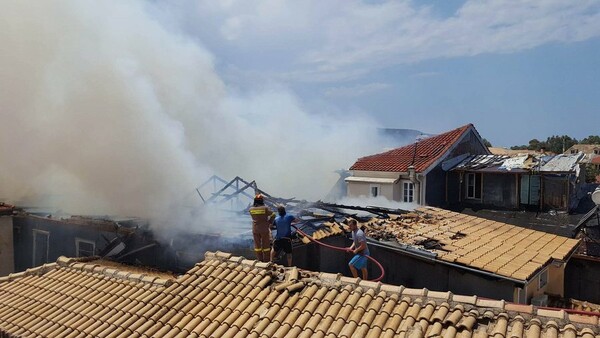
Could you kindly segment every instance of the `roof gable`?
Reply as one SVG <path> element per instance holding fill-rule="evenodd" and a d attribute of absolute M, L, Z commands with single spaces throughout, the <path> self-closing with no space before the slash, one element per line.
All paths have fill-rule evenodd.
<path fill-rule="evenodd" d="M 464 135 L 470 130 L 474 130 L 472 123 L 459 128 L 437 135 L 430 137 L 418 142 L 388 151 L 381 153 L 360 158 L 350 167 L 350 170 L 375 171 L 398 172 L 407 172 L 409 167 L 413 164 L 416 172 L 424 172 L 434 163 L 438 160 Z"/>
<path fill-rule="evenodd" d="M 600 150 L 600 144 L 575 144 L 563 152 L 566 154 L 576 152 L 590 153 L 594 153 L 594 150 Z"/>

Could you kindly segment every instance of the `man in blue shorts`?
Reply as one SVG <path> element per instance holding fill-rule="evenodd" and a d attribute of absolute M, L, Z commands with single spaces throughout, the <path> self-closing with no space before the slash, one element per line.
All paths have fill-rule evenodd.
<path fill-rule="evenodd" d="M 285 207 L 282 205 L 277 206 L 278 215 L 273 222 L 276 229 L 276 233 L 273 248 L 271 251 L 271 261 L 272 263 L 275 259 L 276 254 L 282 250 L 286 253 L 287 259 L 287 266 L 292 266 L 292 240 L 291 242 L 292 232 L 291 225 L 298 222 L 295 217 L 286 213 Z"/>
<path fill-rule="evenodd" d="M 368 258 L 366 257 L 370 255 L 367 245 L 366 240 L 366 236 L 362 230 L 358 228 L 356 219 L 351 219 L 347 222 L 352 232 L 352 238 L 353 242 L 351 246 L 346 251 L 351 252 L 355 255 L 349 262 L 349 267 L 352 273 L 353 277 L 358 277 L 358 273 L 357 270 L 361 270 L 362 274 L 362 279 L 367 281 L 367 264 Z"/>

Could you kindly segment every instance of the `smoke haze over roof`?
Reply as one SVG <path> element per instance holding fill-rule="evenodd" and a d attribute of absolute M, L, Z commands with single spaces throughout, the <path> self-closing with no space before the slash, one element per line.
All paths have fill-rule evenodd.
<path fill-rule="evenodd" d="M 283 196 L 316 199 L 324 195 L 338 179 L 333 170 L 348 166 L 358 157 L 379 149 L 376 140 L 365 141 L 360 135 L 375 135 L 375 124 L 366 117 L 333 113 L 316 115 L 307 113 L 295 95 L 285 87 L 277 84 L 265 85 L 244 92 L 228 87 L 215 70 L 215 57 L 200 43 L 160 23 L 150 14 L 156 10 L 151 3 L 112 1 L 58 1 L 54 2 L 6 2 L 0 14 L 0 107 L 0 159 L 0 198 L 30 204 L 56 206 L 70 213 L 113 214 L 160 219 L 214 172 L 227 179 L 237 175 L 256 180 L 262 189 Z"/>

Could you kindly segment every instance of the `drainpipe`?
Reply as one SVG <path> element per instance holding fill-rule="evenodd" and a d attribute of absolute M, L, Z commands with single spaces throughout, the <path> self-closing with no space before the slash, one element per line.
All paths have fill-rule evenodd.
<path fill-rule="evenodd" d="M 416 203 L 421 204 L 422 197 L 421 186 L 421 182 L 418 177 L 420 175 L 416 174 L 416 173 L 414 165 L 411 164 L 408 168 L 408 170 L 409 180 L 413 183 L 414 189 L 415 191 L 414 196 L 418 196 L 417 199 L 418 199 Z"/>
<path fill-rule="evenodd" d="M 409 180 L 413 183 L 414 191 L 414 195 L 412 196 L 417 196 L 417 204 L 422 204 L 421 202 L 423 199 L 423 194 L 421 190 L 421 182 L 418 177 L 420 175 L 416 174 L 416 173 L 414 165 L 416 158 L 418 142 L 418 137 L 414 145 L 414 149 L 413 156 L 411 164 L 408 168 Z"/>

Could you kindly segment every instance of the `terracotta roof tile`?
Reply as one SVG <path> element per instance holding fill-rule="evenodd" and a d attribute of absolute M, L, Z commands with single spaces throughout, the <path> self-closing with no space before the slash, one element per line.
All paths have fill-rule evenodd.
<path fill-rule="evenodd" d="M 398 243 L 412 249 L 430 253 L 440 260 L 457 263 L 510 278 L 526 281 L 554 260 L 563 261 L 579 246 L 580 240 L 558 236 L 472 216 L 432 207 L 423 207 L 408 215 L 393 216 L 386 220 L 374 218 L 360 225 L 371 239 L 383 239 L 388 241 L 395 238 Z M 347 284 L 353 283 L 375 288 L 399 288 L 392 286 L 378 286 L 374 283 L 325 273 L 322 278 Z M 421 289 L 412 290 L 408 289 L 401 291 L 409 295 L 425 295 L 426 291 Z M 440 247 L 427 248 L 424 242 L 436 242 Z M 324 225 L 331 227 L 343 227 L 335 222 L 329 222 Z"/>
<path fill-rule="evenodd" d="M 287 337 L 379 337 L 403 335 L 410 338 L 435 336 L 467 338 L 471 337 L 521 338 L 525 337 L 590 338 L 597 334 L 598 318 L 567 314 L 563 311 L 540 309 L 442 292 L 391 286 L 328 274 L 306 273 L 245 260 L 222 253 L 212 254 L 181 277 L 168 280 L 146 274 L 126 274 L 118 270 L 61 258 L 56 265 L 12 276 L 0 282 L 0 335 L 83 337 Z"/>
<path fill-rule="evenodd" d="M 469 130 L 474 128 L 472 124 L 468 124 L 459 128 L 437 135 L 425 139 L 416 143 L 416 154 L 415 151 L 415 144 L 412 144 L 381 153 L 360 158 L 350 167 L 350 170 L 374 171 L 397 172 L 407 172 L 410 165 L 413 164 L 416 172 L 423 172 L 434 162 L 449 150 L 453 144 L 457 141 Z"/>

